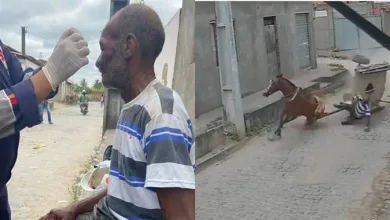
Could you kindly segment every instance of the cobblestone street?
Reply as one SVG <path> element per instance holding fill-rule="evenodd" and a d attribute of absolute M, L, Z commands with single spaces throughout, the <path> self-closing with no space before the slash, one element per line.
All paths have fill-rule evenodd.
<path fill-rule="evenodd" d="M 197 175 L 196 207 L 197 219 L 202 220 L 212 219 L 227 220 L 253 220 L 257 219 L 272 220 L 291 220 L 322 219 L 326 220 L 379 219 L 390 219 L 389 209 L 390 197 L 390 169 L 389 160 L 387 156 L 390 151 L 390 107 L 388 106 L 384 111 L 374 114 L 372 120 L 372 131 L 368 133 L 364 132 L 364 126 L 360 123 L 353 126 L 341 126 L 340 122 L 348 113 L 344 112 L 319 120 L 312 129 L 304 129 L 304 119 L 300 118 L 286 125 L 282 131 L 282 140 L 269 142 L 266 136 L 252 138 L 244 148 L 226 159 L 211 166 Z M 341 100 L 340 94 L 326 100 L 328 112 L 332 108 L 332 104 Z"/>
<path fill-rule="evenodd" d="M 75 179 L 88 161 L 90 157 L 93 153 L 93 149 L 99 144 L 101 137 L 103 108 L 100 108 L 100 103 L 90 103 L 89 112 L 86 116 L 81 115 L 78 106 L 64 106 L 52 112 L 53 126 L 47 123 L 47 115 L 44 111 L 44 123 L 33 128 L 23 130 L 21 134 L 21 142 L 19 148 L 19 153 L 17 162 L 13 171 L 11 180 L 8 184 L 9 198 L 12 211 L 12 220 L 38 219 L 52 208 L 68 205 L 66 204 L 71 201 L 69 186 L 74 183 Z"/>

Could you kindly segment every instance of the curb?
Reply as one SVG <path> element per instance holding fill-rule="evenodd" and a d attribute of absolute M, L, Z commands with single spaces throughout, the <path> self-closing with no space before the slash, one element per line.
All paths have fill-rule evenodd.
<path fill-rule="evenodd" d="M 223 146 L 219 146 L 211 152 L 201 157 L 196 160 L 196 165 L 195 174 L 197 174 L 219 161 L 226 159 L 230 155 L 238 151 L 244 147 L 246 143 L 254 137 L 263 135 L 261 131 L 259 135 L 249 136 L 244 138 L 243 140 L 237 141 L 232 141 L 228 144 Z M 312 92 L 315 93 L 319 92 L 323 95 L 327 95 L 336 93 L 339 90 L 347 85 L 344 80 L 341 82 L 334 82 L 327 86 L 314 91 Z M 275 122 L 270 124 L 260 130 L 265 130 L 268 128 L 273 126 Z"/>
<path fill-rule="evenodd" d="M 201 157 L 196 160 L 196 165 L 195 174 L 199 173 L 208 167 L 214 164 L 218 161 L 220 161 L 224 159 L 228 156 L 236 152 L 246 145 L 245 144 L 254 136 L 249 136 L 244 138 L 244 139 L 237 142 L 235 140 L 234 142 L 227 145 L 218 147 L 211 152 Z"/>

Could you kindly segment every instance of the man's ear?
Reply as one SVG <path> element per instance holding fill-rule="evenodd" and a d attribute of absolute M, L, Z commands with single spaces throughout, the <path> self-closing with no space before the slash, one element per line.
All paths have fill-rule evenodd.
<path fill-rule="evenodd" d="M 124 49 L 124 58 L 127 59 L 131 58 L 134 55 L 137 43 L 137 40 L 135 35 L 131 33 L 127 35 L 124 44 L 125 42 Z"/>

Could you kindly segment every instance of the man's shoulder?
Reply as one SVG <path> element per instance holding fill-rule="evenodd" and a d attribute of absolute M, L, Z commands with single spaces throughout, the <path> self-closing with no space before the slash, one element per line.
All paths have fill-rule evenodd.
<path fill-rule="evenodd" d="M 162 83 L 159 83 L 154 86 L 157 94 L 152 101 L 159 104 L 163 113 L 168 113 L 172 114 L 173 113 L 177 113 L 176 110 L 183 108 L 185 108 L 181 98 L 178 93 L 174 90 L 161 84 Z"/>

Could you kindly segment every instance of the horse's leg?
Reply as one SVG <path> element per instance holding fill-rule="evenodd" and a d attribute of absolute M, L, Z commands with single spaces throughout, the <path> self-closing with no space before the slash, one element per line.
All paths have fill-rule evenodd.
<path fill-rule="evenodd" d="M 298 116 L 286 116 L 284 121 L 283 124 L 283 125 L 288 122 L 295 120 L 297 117 Z"/>
<path fill-rule="evenodd" d="M 275 135 L 279 137 L 281 137 L 281 129 L 283 126 L 287 117 L 286 117 L 287 115 L 285 109 L 283 109 L 280 114 L 279 123 L 279 124 L 276 130 L 275 131 Z"/>
<path fill-rule="evenodd" d="M 314 121 L 314 117 L 306 117 L 306 121 L 305 125 L 308 126 L 312 125 L 313 124 L 315 120 Z"/>
<path fill-rule="evenodd" d="M 315 108 L 314 112 L 310 113 L 313 115 L 309 116 L 306 116 L 306 119 L 305 126 L 309 126 L 313 124 L 315 120 L 316 110 Z"/>

